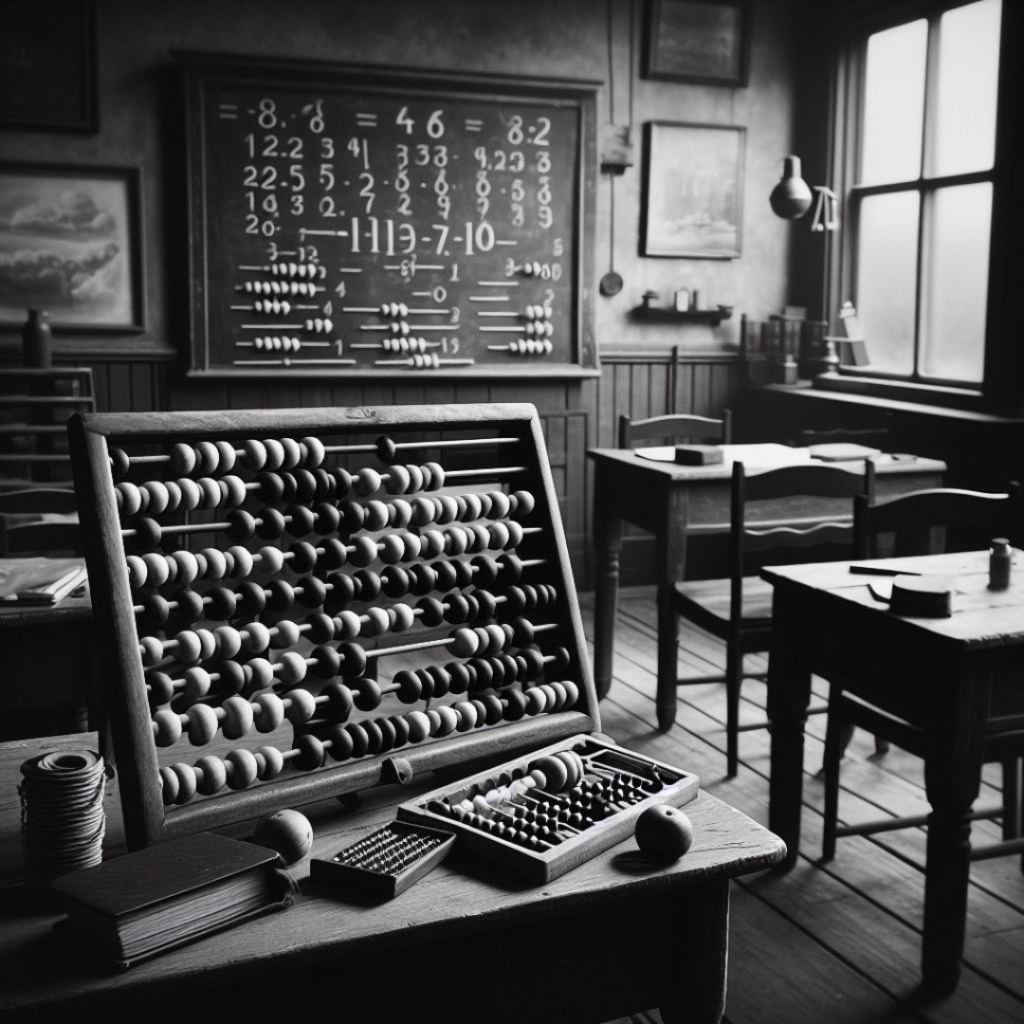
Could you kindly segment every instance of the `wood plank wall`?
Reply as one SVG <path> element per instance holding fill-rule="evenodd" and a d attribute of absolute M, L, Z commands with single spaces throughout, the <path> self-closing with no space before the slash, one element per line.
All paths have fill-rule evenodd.
<path fill-rule="evenodd" d="M 591 480 L 586 452 L 589 447 L 615 447 L 619 414 L 640 418 L 672 412 L 689 412 L 715 416 L 728 406 L 738 378 L 736 356 L 730 352 L 695 354 L 666 349 L 647 353 L 623 351 L 602 353 L 602 376 L 578 381 L 524 384 L 516 381 L 429 382 L 429 378 L 366 382 L 205 382 L 185 378 L 175 363 L 149 359 L 91 362 L 99 411 L 145 411 L 309 407 L 346 405 L 434 404 L 456 402 L 534 402 L 543 422 L 577 587 L 588 590 L 592 584 L 591 515 Z M 625 582 L 644 582 L 649 570 L 648 541 L 636 531 L 630 532 L 626 542 L 638 552 L 624 556 Z"/>

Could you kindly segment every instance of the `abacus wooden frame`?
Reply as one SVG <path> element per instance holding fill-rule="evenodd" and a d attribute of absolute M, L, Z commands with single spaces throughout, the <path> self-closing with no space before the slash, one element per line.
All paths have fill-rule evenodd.
<path fill-rule="evenodd" d="M 599 712 L 558 505 L 537 411 L 529 404 L 375 407 L 175 413 L 86 414 L 74 417 L 68 427 L 89 572 L 97 645 L 130 849 L 178 835 L 248 819 L 275 810 L 390 782 L 408 781 L 419 772 L 469 761 L 497 759 L 572 735 L 601 729 Z M 194 804 L 164 807 L 159 782 L 159 768 L 116 498 L 108 449 L 119 444 L 168 445 L 182 441 L 322 435 L 373 440 L 380 435 L 436 438 L 467 430 L 479 437 L 515 436 L 517 453 L 531 458 L 524 475 L 537 500 L 531 520 L 544 528 L 539 537 L 560 597 L 555 609 L 560 642 L 567 648 L 580 693 L 579 710 L 564 710 L 436 739 L 387 755 L 379 754 L 236 791 L 222 792 Z"/>

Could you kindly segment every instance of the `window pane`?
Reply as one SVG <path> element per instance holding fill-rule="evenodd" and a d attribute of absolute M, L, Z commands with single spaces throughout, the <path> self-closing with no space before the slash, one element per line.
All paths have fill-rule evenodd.
<path fill-rule="evenodd" d="M 922 373 L 927 376 L 969 382 L 982 382 L 983 370 L 989 260 L 989 244 L 992 198 L 992 184 L 985 182 L 939 190 L 934 196 L 925 265 L 922 329 Z"/>
<path fill-rule="evenodd" d="M 871 370 L 907 375 L 913 372 L 914 331 L 919 200 L 916 191 L 865 197 L 860 206 L 856 304 L 864 332 Z"/>
<path fill-rule="evenodd" d="M 976 3 L 945 12 L 940 22 L 936 132 L 934 143 L 935 174 L 943 175 L 991 169 L 994 153 L 1000 22 L 1000 0 L 982 0 Z"/>
<path fill-rule="evenodd" d="M 914 180 L 920 175 L 927 39 L 927 21 L 920 20 L 874 34 L 868 40 L 864 103 L 861 183 L 868 184 Z"/>

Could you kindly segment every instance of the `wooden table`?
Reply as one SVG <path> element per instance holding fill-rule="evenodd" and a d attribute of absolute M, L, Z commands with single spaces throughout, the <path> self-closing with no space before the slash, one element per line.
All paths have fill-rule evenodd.
<path fill-rule="evenodd" d="M 774 585 L 773 631 L 768 680 L 768 711 L 771 725 L 770 828 L 788 844 L 787 865 L 793 865 L 799 853 L 805 717 L 813 672 L 926 730 L 929 752 L 925 759 L 926 792 L 931 808 L 928 825 L 922 970 L 926 986 L 947 992 L 956 986 L 963 948 L 970 851 L 970 814 L 980 786 L 983 738 L 1024 728 L 1024 552 L 1015 551 L 1014 579 L 1009 590 L 988 591 L 988 552 L 880 560 L 874 564 L 902 567 L 925 573 L 954 573 L 957 579 L 951 618 L 914 618 L 895 616 L 868 589 L 881 578 L 850 574 L 850 561 L 766 568 L 762 575 Z"/>
<path fill-rule="evenodd" d="M 651 460 L 625 449 L 592 449 L 587 454 L 594 464 L 594 532 L 597 558 L 594 667 L 598 698 L 604 698 L 610 690 L 624 520 L 655 534 L 658 574 L 658 682 L 677 678 L 678 619 L 671 598 L 673 584 L 684 577 L 688 537 L 700 533 L 726 533 L 729 527 L 731 455 L 743 450 L 745 464 L 752 469 L 759 467 L 754 449 L 763 447 L 769 458 L 777 459 L 781 446 L 724 446 L 726 461 L 717 465 L 696 467 Z M 876 492 L 881 496 L 941 485 L 946 464 L 936 460 L 906 456 L 876 456 Z M 813 505 L 796 501 L 771 509 L 771 519 L 813 519 L 829 513 L 828 499 L 813 499 Z M 659 725 L 666 730 L 675 719 L 675 700 L 668 706 L 658 706 Z M 674 692 L 674 687 L 659 686 L 659 692 Z M 794 461 L 800 457 L 800 450 L 793 450 Z"/>
<path fill-rule="evenodd" d="M 290 869 L 303 891 L 294 908 L 245 924 L 117 974 L 91 965 L 80 952 L 61 944 L 50 930 L 60 915 L 32 905 L 24 888 L 8 888 L 0 894 L 0 1015 L 25 1020 L 128 1019 L 164 1021 L 284 1020 L 530 1022 L 601 1021 L 659 1005 L 665 1021 L 718 1022 L 725 1003 L 730 878 L 781 863 L 786 850 L 775 836 L 717 798 L 701 793 L 685 808 L 695 826 L 695 844 L 680 861 L 660 868 L 640 856 L 633 840 L 625 841 L 543 887 L 531 887 L 454 849 L 449 858 L 393 901 L 375 905 L 308 881 L 308 859 Z M 394 817 L 395 806 L 436 783 L 371 791 L 354 811 L 329 800 L 306 810 L 315 828 L 314 856 L 329 856 Z M 0 842 L 15 842 L 10 830 Z"/>

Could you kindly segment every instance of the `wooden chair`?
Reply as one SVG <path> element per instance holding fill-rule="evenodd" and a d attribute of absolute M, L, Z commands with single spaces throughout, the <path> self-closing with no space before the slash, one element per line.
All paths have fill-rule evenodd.
<path fill-rule="evenodd" d="M 83 554 L 83 544 L 77 517 L 76 493 L 70 488 L 30 488 L 14 491 L 0 491 L 0 557 L 57 554 Z"/>
<path fill-rule="evenodd" d="M 739 704 L 745 654 L 768 651 L 771 632 L 772 586 L 756 575 L 755 558 L 761 564 L 806 561 L 812 548 L 818 548 L 817 557 L 828 551 L 833 558 L 855 555 L 854 497 L 874 494 L 874 464 L 866 459 L 863 472 L 814 462 L 747 474 L 741 462 L 732 466 L 729 574 L 726 578 L 676 583 L 673 602 L 678 615 L 726 642 L 726 670 L 723 676 L 678 681 L 676 685 L 691 682 L 725 681 L 727 698 L 727 770 L 730 777 L 738 772 L 738 732 L 767 725 L 739 725 Z M 659 706 L 676 700 L 675 693 L 658 693 Z M 821 499 L 832 499 L 823 512 Z"/>
<path fill-rule="evenodd" d="M 731 410 L 724 410 L 721 419 L 688 414 L 658 416 L 634 421 L 626 414 L 619 415 L 618 448 L 632 448 L 639 442 L 684 443 L 690 441 L 710 442 L 726 444 L 731 443 L 732 425 Z"/>
<path fill-rule="evenodd" d="M 865 497 L 857 500 L 857 518 L 862 557 L 888 557 L 987 548 L 991 537 L 1020 538 L 1020 486 L 1012 482 L 1005 493 L 991 493 L 945 488 L 918 491 L 873 502 Z M 925 757 L 925 732 L 914 723 L 891 715 L 833 685 L 830 690 L 829 712 L 824 759 L 824 825 L 822 851 L 824 861 L 834 858 L 836 838 L 847 835 L 863 835 L 926 824 L 927 816 L 900 817 L 847 826 L 838 826 L 838 806 L 841 758 L 853 729 L 859 726 L 919 757 Z M 1003 801 L 999 812 L 979 812 L 976 817 L 1001 817 L 1004 842 L 1021 836 L 1020 758 L 1024 752 L 1024 736 L 1014 733 L 991 736 L 986 742 L 985 761 L 1003 763 Z M 992 856 L 991 848 L 982 847 L 971 856 Z"/>

